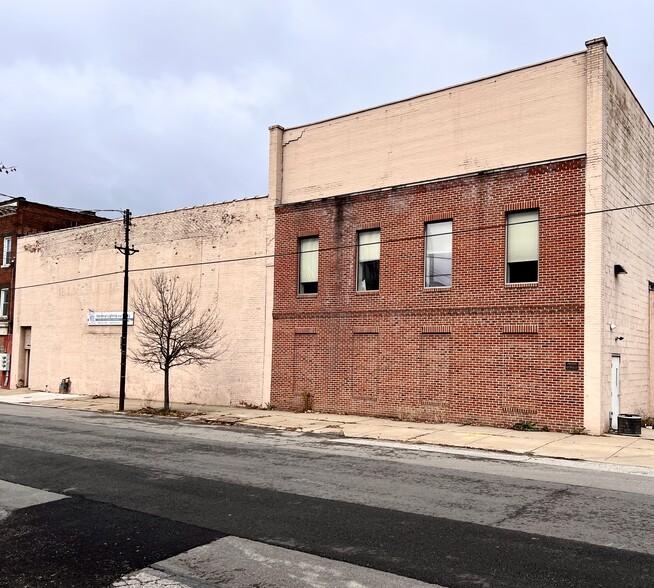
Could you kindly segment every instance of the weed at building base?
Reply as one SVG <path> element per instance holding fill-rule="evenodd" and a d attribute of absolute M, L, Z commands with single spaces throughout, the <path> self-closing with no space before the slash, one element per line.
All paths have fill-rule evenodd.
<path fill-rule="evenodd" d="M 307 391 L 301 393 L 301 397 L 302 403 L 301 412 L 313 412 L 313 405 L 314 395 Z"/>

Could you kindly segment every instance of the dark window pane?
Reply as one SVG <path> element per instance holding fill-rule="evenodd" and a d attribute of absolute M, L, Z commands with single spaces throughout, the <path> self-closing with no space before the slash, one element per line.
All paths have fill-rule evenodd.
<path fill-rule="evenodd" d="M 364 290 L 368 291 L 373 290 L 379 290 L 379 260 L 360 262 L 360 270 L 364 285 Z"/>
<path fill-rule="evenodd" d="M 508 263 L 508 283 L 538 282 L 538 261 L 526 261 L 522 262 L 518 262 Z"/>
<path fill-rule="evenodd" d="M 300 284 L 300 294 L 316 294 L 318 291 L 318 282 L 305 282 Z"/>
<path fill-rule="evenodd" d="M 434 254 L 436 255 L 427 254 L 427 260 L 426 283 L 427 287 L 436 287 L 451 286 L 452 282 L 452 256 L 447 257 L 442 254 Z"/>

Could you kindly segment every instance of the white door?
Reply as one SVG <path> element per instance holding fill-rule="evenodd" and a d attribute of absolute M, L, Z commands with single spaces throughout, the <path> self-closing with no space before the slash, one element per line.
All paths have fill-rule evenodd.
<path fill-rule="evenodd" d="M 620 402 L 619 400 L 620 394 L 620 356 L 613 355 L 612 358 L 611 380 L 612 384 L 611 393 L 611 428 L 617 431 L 618 425 L 618 418 Z"/>

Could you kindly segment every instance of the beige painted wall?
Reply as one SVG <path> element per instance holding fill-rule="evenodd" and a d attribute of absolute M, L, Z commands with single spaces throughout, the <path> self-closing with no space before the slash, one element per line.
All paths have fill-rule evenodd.
<path fill-rule="evenodd" d="M 194 284 L 200 290 L 200 307 L 216 307 L 222 315 L 227 352 L 216 362 L 204 368 L 179 366 L 171 372 L 171 401 L 234 405 L 242 401 L 259 405 L 269 401 L 269 384 L 266 379 L 266 333 L 271 317 L 268 287 L 270 269 L 266 258 L 270 209 L 268 197 L 204 206 L 133 218 L 130 242 L 140 251 L 130 258 L 130 280 L 132 284 L 147 282 L 154 268 L 174 266 L 164 270 Z M 120 365 L 120 327 L 91 327 L 87 325 L 87 311 L 120 311 L 122 307 L 123 259 L 113 246 L 124 241 L 122 220 L 23 238 L 19 240 L 17 259 L 13 386 L 22 375 L 18 372 L 21 327 L 32 326 L 30 388 L 56 390 L 62 377 L 71 377 L 73 392 L 118 396 Z M 127 398 L 162 399 L 163 375 L 129 361 L 127 368 Z M 129 328 L 128 345 L 131 350 L 137 346 L 133 331 L 139 324 L 136 316 L 136 326 Z M 89 278 L 104 273 L 112 275 Z"/>
<path fill-rule="evenodd" d="M 617 324 L 617 329 L 611 333 L 605 325 L 603 336 L 605 340 L 602 371 L 602 414 L 607 414 L 610 409 L 611 387 L 610 364 L 612 355 L 621 355 L 621 388 L 620 411 L 645 415 L 652 414 L 652 393 L 650 386 L 650 334 L 648 321 L 650 300 L 649 281 L 654 281 L 654 207 L 648 206 L 602 213 L 603 235 L 602 297 L 606 322 Z M 652 202 L 654 194 L 654 127 L 612 61 L 607 57 L 605 81 L 604 120 L 604 208 L 610 209 Z M 621 264 L 629 273 L 614 277 L 614 264 Z M 617 336 L 625 337 L 623 341 L 614 341 Z"/>
<path fill-rule="evenodd" d="M 649 343 L 650 347 L 649 362 L 649 371 L 650 393 L 649 415 L 654 418 L 654 289 L 651 289 L 649 295 L 650 304 L 649 317 L 649 326 L 650 334 Z"/>
<path fill-rule="evenodd" d="M 654 257 L 651 244 L 654 237 L 654 210 L 650 207 L 632 207 L 651 201 L 654 193 L 654 127 L 608 55 L 605 40 L 600 39 L 588 43 L 587 62 L 588 87 L 587 104 L 586 250 L 584 371 L 585 377 L 585 427 L 592 433 L 602 433 L 608 430 L 612 387 L 611 370 L 612 356 L 620 355 L 620 413 L 654 414 L 654 393 L 651 374 L 653 359 L 649 324 L 650 304 L 649 281 L 654 281 Z M 621 264 L 629 273 L 615 276 L 613 267 Z"/>
<path fill-rule="evenodd" d="M 271 170 L 283 168 L 283 180 L 270 195 L 283 203 L 289 203 L 527 163 L 582 154 L 586 152 L 586 85 L 585 52 L 474 82 L 321 122 L 283 131 L 281 150 L 271 139 Z M 274 137 L 280 132 L 280 127 L 272 127 L 271 132 Z"/>
<path fill-rule="evenodd" d="M 605 362 L 607 339 L 603 335 L 608 327 L 602 295 L 603 274 L 604 270 L 603 223 L 601 214 L 587 214 L 585 220 L 584 344 L 584 426 L 590 433 L 599 434 L 608 428 L 608 414 L 603 397 L 605 381 Z M 587 212 L 602 210 L 604 206 L 605 165 L 603 160 L 605 139 L 603 121 L 605 106 L 605 73 L 607 57 L 605 43 L 601 41 L 588 45 L 586 64 L 587 79 L 586 110 L 587 139 L 586 156 L 586 198 L 585 207 Z"/>

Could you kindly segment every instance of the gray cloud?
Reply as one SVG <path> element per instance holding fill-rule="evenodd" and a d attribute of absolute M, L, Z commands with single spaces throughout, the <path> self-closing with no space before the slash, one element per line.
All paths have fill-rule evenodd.
<path fill-rule="evenodd" d="M 654 89 L 650 80 L 651 52 L 646 41 L 653 10 L 647 2 L 603 2 L 549 3 L 454 1 L 333 0 L 329 2 L 242 0 L 238 2 L 195 0 L 183 4 L 166 0 L 23 1 L 2 6 L 3 54 L 0 64 L 0 130 L 1 144 L 0 161 L 18 166 L 18 172 L 0 177 L 0 192 L 49 203 L 80 208 L 132 208 L 137 214 L 266 193 L 268 125 L 292 126 L 414 95 L 582 49 L 584 40 L 605 34 L 609 40 L 609 51 L 647 110 L 654 110 Z"/>

